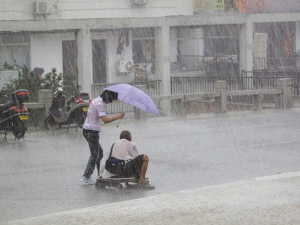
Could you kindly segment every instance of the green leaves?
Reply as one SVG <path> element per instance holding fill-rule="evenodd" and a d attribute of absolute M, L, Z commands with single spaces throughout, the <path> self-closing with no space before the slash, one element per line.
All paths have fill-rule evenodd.
<path fill-rule="evenodd" d="M 79 88 L 79 86 L 74 85 L 71 76 L 67 75 L 63 75 L 62 73 L 57 73 L 56 68 L 52 68 L 50 72 L 46 73 L 42 79 L 39 75 L 34 75 L 32 71 L 30 71 L 25 65 L 19 72 L 18 79 L 9 80 L 11 82 L 5 86 L 4 90 L 10 93 L 18 89 L 27 89 L 30 93 L 30 101 L 35 102 L 33 101 L 38 101 L 38 91 L 42 89 L 51 89 L 53 93 L 59 87 L 63 88 L 64 95 L 68 98 L 75 95 Z"/>

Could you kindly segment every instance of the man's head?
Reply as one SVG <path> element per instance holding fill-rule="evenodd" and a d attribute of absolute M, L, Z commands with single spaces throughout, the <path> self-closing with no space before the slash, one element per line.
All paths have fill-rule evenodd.
<path fill-rule="evenodd" d="M 118 98 L 118 93 L 106 90 L 105 90 L 100 96 L 106 104 L 110 103 L 114 100 L 117 100 Z"/>
<path fill-rule="evenodd" d="M 128 139 L 126 140 L 130 141 L 132 140 L 131 133 L 129 131 L 125 130 L 123 131 L 122 131 L 120 135 L 120 139 Z"/>

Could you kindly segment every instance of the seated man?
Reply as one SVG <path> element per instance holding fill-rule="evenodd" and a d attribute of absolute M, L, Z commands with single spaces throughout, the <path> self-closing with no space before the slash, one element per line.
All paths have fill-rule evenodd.
<path fill-rule="evenodd" d="M 129 131 L 123 130 L 120 135 L 120 139 L 114 143 L 111 156 L 121 160 L 125 161 L 124 177 L 130 177 L 135 176 L 138 180 L 139 178 L 139 184 L 144 185 L 149 185 L 148 181 L 147 183 L 145 177 L 148 165 L 149 160 L 148 155 L 144 154 L 139 155 L 136 145 L 135 145 L 131 142 L 132 140 L 131 134 Z M 102 178 L 106 178 L 116 176 L 116 174 L 113 174 L 106 170 L 104 168 L 105 165 L 103 165 L 107 158 L 108 157 L 103 157 L 103 160 L 101 164 L 101 168 L 103 172 L 102 174 Z"/>

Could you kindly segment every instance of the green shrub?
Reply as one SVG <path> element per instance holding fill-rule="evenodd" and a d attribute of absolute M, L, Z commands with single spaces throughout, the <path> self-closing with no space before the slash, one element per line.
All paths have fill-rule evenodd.
<path fill-rule="evenodd" d="M 23 66 L 19 71 L 18 77 L 19 78 L 10 80 L 10 83 L 6 85 L 4 89 L 5 91 L 10 93 L 18 89 L 25 89 L 29 90 L 30 94 L 30 101 L 37 101 L 38 99 L 38 90 L 42 89 L 41 88 L 41 80 L 38 76 L 34 75 L 33 75 L 32 71 L 28 71 L 30 70 L 25 66 Z"/>
<path fill-rule="evenodd" d="M 62 87 L 64 95 L 68 98 L 75 95 L 79 87 L 74 85 L 71 79 L 71 76 L 65 75 L 61 73 L 57 73 L 56 68 L 52 68 L 51 72 L 47 73 L 43 78 L 33 74 L 25 65 L 19 72 L 18 78 L 10 80 L 10 83 L 4 87 L 4 91 L 10 93 L 18 89 L 27 89 L 30 93 L 30 102 L 34 102 L 38 101 L 38 91 L 42 89 L 51 89 L 53 94 L 57 88 Z"/>

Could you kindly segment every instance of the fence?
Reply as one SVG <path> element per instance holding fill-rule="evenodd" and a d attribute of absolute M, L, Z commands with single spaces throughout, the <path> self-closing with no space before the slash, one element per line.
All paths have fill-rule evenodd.
<path fill-rule="evenodd" d="M 178 94 L 193 93 L 206 92 L 210 92 L 214 91 L 215 87 L 215 81 L 220 80 L 226 80 L 227 82 L 227 90 L 237 90 L 254 89 L 253 84 L 253 78 L 249 77 L 171 77 L 171 94 Z"/>
<path fill-rule="evenodd" d="M 174 107 L 177 115 L 183 116 L 187 114 L 188 108 L 188 101 L 193 101 L 199 99 L 208 99 L 206 98 L 214 99 L 214 112 L 219 113 L 226 113 L 228 106 L 228 97 L 232 98 L 237 97 L 246 96 L 250 99 L 252 99 L 251 103 L 253 110 L 262 110 L 263 96 L 268 95 L 274 96 L 275 108 L 290 108 L 293 106 L 292 89 L 292 81 L 289 77 L 288 79 L 281 79 L 278 83 L 278 89 L 272 89 L 250 90 L 243 90 L 227 91 L 227 82 L 223 80 L 215 81 L 215 91 L 213 92 L 200 93 L 180 94 L 175 94 L 168 96 L 158 96 L 154 97 L 155 99 L 166 100 L 171 100 L 175 101 Z"/>
<path fill-rule="evenodd" d="M 259 58 L 255 57 L 254 60 L 254 69 L 255 71 L 268 70 L 274 70 L 278 71 L 291 70 L 300 69 L 300 58 Z"/>
<path fill-rule="evenodd" d="M 294 95 L 299 95 L 299 79 L 300 75 L 296 73 L 285 74 L 277 72 L 276 76 L 265 72 L 252 72 L 242 71 L 242 76 L 236 77 L 179 77 L 171 77 L 171 93 L 174 94 L 203 93 L 201 92 L 213 92 L 215 89 L 215 81 L 220 80 L 225 80 L 227 83 L 226 91 L 247 90 L 258 90 L 277 89 L 278 81 L 281 78 L 293 78 L 293 89 Z M 252 104 L 253 100 L 251 96 L 228 96 L 228 102 L 238 102 L 248 104 Z M 274 95 L 264 95 L 263 100 L 264 103 L 274 103 Z"/>
<path fill-rule="evenodd" d="M 226 80 L 228 85 L 227 86 L 227 91 L 238 90 L 244 90 L 267 89 L 276 89 L 277 85 L 278 79 L 283 78 L 293 78 L 293 95 L 300 95 L 300 71 L 278 71 L 274 72 L 266 71 L 242 71 L 241 76 L 233 77 L 171 77 L 171 93 L 174 94 L 197 93 L 202 92 L 209 92 L 214 91 L 214 85 L 215 81 L 220 80 Z"/>
<path fill-rule="evenodd" d="M 276 84 L 278 79 L 281 78 L 292 78 L 293 80 L 293 94 L 299 96 L 300 94 L 300 71 L 298 70 L 289 70 L 285 71 L 242 71 L 241 74 L 242 77 L 253 77 L 254 82 L 256 86 L 253 88 L 260 89 L 265 88 L 263 89 L 272 88 L 276 88 Z"/>

